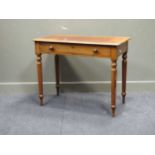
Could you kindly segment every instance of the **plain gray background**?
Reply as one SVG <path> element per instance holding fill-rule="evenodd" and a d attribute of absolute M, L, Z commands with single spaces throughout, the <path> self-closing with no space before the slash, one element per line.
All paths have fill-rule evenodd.
<path fill-rule="evenodd" d="M 36 92 L 37 86 L 30 83 L 24 86 L 24 82 L 37 82 L 33 39 L 34 38 L 51 34 L 78 34 L 82 35 L 113 36 L 127 36 L 132 37 L 129 44 L 128 65 L 128 90 L 135 91 L 155 91 L 155 67 L 154 63 L 155 57 L 155 42 L 154 38 L 155 34 L 155 20 L 84 20 L 62 20 L 0 20 L 0 88 L 0 92 Z M 62 81 L 110 81 L 110 62 L 108 59 L 85 57 L 61 56 L 61 67 Z M 55 81 L 55 77 L 53 56 L 43 55 L 43 61 L 44 81 L 53 82 Z M 93 84 L 72 85 L 64 85 L 64 90 L 74 91 L 81 90 L 79 91 L 109 90 L 109 85 L 97 84 Z M 118 62 L 118 81 L 121 81 L 121 57 Z M 44 88 L 49 92 L 55 91 L 54 85 L 45 85 Z"/>

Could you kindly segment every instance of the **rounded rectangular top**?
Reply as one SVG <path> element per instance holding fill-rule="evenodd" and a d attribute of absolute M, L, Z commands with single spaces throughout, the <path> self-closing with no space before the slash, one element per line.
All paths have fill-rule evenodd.
<path fill-rule="evenodd" d="M 131 38 L 127 37 L 120 37 L 114 36 L 116 37 L 108 36 L 89 36 L 73 35 L 48 35 L 50 36 L 40 37 L 33 40 L 35 41 L 42 42 L 46 42 L 63 43 L 67 43 L 82 44 L 86 44 L 101 45 L 105 45 L 118 46 L 124 43 L 125 42 L 126 42 Z"/>

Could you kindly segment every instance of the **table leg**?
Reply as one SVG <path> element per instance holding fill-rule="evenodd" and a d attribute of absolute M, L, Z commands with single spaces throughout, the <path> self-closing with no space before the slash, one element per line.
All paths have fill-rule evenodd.
<path fill-rule="evenodd" d="M 59 85 L 60 73 L 60 68 L 59 59 L 59 55 L 55 55 L 55 68 L 56 82 L 56 86 L 57 96 L 59 96 L 59 91 L 60 83 Z"/>
<path fill-rule="evenodd" d="M 116 60 L 112 60 L 111 69 L 111 102 L 112 116 L 114 117 L 115 116 L 116 102 L 116 89 L 117 75 L 117 61 Z"/>
<path fill-rule="evenodd" d="M 36 61 L 37 67 L 38 81 L 38 94 L 40 99 L 40 103 L 41 107 L 43 104 L 43 96 L 44 98 L 43 93 L 43 85 L 42 70 L 42 57 L 41 56 L 43 55 L 39 54 L 36 54 Z"/>
<path fill-rule="evenodd" d="M 125 103 L 126 89 L 126 81 L 127 67 L 127 52 L 123 54 L 122 57 L 122 103 L 124 104 Z"/>

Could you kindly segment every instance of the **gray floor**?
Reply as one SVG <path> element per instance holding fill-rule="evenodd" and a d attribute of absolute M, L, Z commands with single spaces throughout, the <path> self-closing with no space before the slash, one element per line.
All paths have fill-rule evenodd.
<path fill-rule="evenodd" d="M 121 96 L 117 96 L 117 116 L 114 118 L 111 117 L 110 104 L 110 94 L 106 93 L 64 93 L 60 97 L 52 96 L 45 96 L 45 101 L 46 105 L 43 107 L 38 106 L 38 100 L 37 95 L 0 95 L 0 134 L 120 134 L 155 134 L 155 93 L 129 93 L 127 97 L 127 103 L 124 105 L 121 104 Z"/>

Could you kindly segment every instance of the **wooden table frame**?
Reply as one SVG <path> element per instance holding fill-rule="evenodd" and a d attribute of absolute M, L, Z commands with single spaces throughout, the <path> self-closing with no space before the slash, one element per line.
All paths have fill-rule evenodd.
<path fill-rule="evenodd" d="M 42 54 L 54 54 L 55 56 L 55 66 L 56 84 L 56 88 L 57 94 L 59 97 L 60 83 L 60 78 L 59 73 L 60 75 L 59 55 L 74 55 L 99 57 L 106 58 L 110 58 L 111 60 L 111 104 L 112 116 L 115 116 L 116 102 L 116 96 L 117 74 L 117 60 L 120 55 L 122 55 L 122 101 L 123 105 L 125 102 L 126 90 L 127 60 L 128 46 L 128 42 L 129 38 L 127 37 L 91 37 L 63 35 L 56 35 L 54 36 L 50 36 L 38 38 L 34 39 L 35 43 L 35 49 L 36 59 L 38 78 L 38 92 L 40 100 L 40 104 L 42 107 L 43 103 L 43 86 L 42 65 Z"/>

